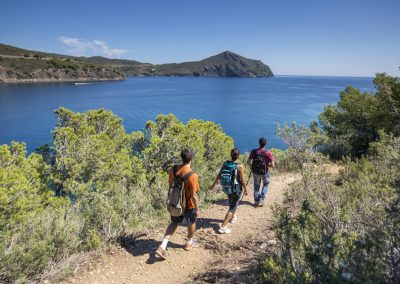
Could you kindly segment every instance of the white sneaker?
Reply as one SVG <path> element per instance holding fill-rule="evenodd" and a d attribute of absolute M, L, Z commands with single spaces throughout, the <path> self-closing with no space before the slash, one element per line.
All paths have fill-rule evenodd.
<path fill-rule="evenodd" d="M 218 231 L 219 233 L 223 234 L 227 234 L 231 233 L 231 229 L 230 229 L 226 227 L 220 227 Z"/>
<path fill-rule="evenodd" d="M 234 215 L 230 221 L 230 223 L 235 224 L 236 223 L 238 218 L 237 219 L 237 215 Z"/>

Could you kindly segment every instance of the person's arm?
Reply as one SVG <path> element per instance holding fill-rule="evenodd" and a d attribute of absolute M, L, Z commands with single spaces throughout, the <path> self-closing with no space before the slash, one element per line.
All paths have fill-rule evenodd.
<path fill-rule="evenodd" d="M 242 187 L 244 191 L 245 196 L 246 195 L 248 194 L 246 186 L 246 180 L 244 172 L 244 167 L 240 165 L 238 168 L 239 177 L 241 182 Z"/>
<path fill-rule="evenodd" d="M 197 193 L 199 190 L 198 176 L 197 174 L 193 174 L 189 179 L 190 179 L 190 186 L 191 200 L 193 203 L 193 204 L 195 207 L 196 216 L 198 216 L 200 215 L 199 206 L 199 198 Z"/>
<path fill-rule="evenodd" d="M 249 159 L 248 157 L 246 164 L 251 168 L 252 164 L 252 160 L 249 155 Z"/>
<path fill-rule="evenodd" d="M 246 162 L 246 166 L 247 164 L 251 169 L 252 165 L 252 161 L 254 158 L 254 151 L 251 151 L 249 156 Z"/>
<path fill-rule="evenodd" d="M 209 190 L 212 191 L 213 191 L 217 183 L 219 182 L 220 178 L 220 174 L 218 174 L 215 179 L 212 185 Z"/>
<path fill-rule="evenodd" d="M 197 192 L 193 192 L 191 198 L 193 203 L 195 207 L 196 208 L 194 208 L 197 213 L 196 212 L 197 217 L 200 213 L 199 212 L 199 200 Z"/>
<path fill-rule="evenodd" d="M 270 168 L 275 168 L 275 165 L 274 158 L 271 152 L 268 151 L 266 154 L 267 157 L 269 161 L 267 166 Z"/>

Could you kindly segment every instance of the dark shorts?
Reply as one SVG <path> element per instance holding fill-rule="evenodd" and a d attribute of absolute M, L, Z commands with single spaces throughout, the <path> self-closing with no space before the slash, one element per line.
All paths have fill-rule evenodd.
<path fill-rule="evenodd" d="M 239 194 L 233 193 L 235 194 L 228 194 L 229 206 L 229 212 L 235 213 L 238 207 L 241 195 L 239 192 Z"/>
<path fill-rule="evenodd" d="M 189 226 L 195 223 L 196 222 L 196 218 L 195 209 L 186 209 L 184 212 L 184 214 L 180 216 L 171 216 L 171 222 L 178 224 L 183 224 L 181 225 Z"/>

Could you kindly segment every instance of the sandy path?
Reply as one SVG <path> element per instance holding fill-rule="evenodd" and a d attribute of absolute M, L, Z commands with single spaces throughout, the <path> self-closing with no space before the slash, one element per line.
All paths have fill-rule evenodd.
<path fill-rule="evenodd" d="M 154 257 L 153 251 L 157 248 L 164 232 L 164 227 L 150 231 L 138 236 L 125 248 L 121 248 L 114 252 L 103 256 L 68 280 L 67 283 L 161 283 L 210 282 L 232 282 L 236 276 L 244 273 L 254 265 L 256 255 L 266 248 L 269 240 L 273 239 L 273 233 L 270 228 L 271 222 L 271 210 L 269 205 L 281 201 L 284 188 L 298 177 L 292 174 L 281 174 L 272 177 L 267 199 L 267 206 L 255 208 L 252 205 L 252 187 L 250 187 L 249 195 L 244 197 L 237 211 L 239 218 L 238 222 L 230 227 L 233 233 L 225 235 L 215 233 L 227 210 L 226 201 L 215 204 L 203 212 L 198 221 L 198 229 L 196 237 L 200 244 L 200 248 L 187 252 L 182 249 L 185 242 L 186 228 L 180 226 L 168 245 L 169 255 L 167 261 L 157 261 Z M 243 283 L 243 279 L 239 280 L 235 280 Z M 253 282 L 249 278 L 247 282 Z"/>

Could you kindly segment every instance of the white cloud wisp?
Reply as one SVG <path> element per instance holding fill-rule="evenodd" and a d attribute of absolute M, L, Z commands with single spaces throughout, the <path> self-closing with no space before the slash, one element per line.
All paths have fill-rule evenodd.
<path fill-rule="evenodd" d="M 108 57 L 117 57 L 125 54 L 128 50 L 110 48 L 105 41 L 97 40 L 90 41 L 82 39 L 63 36 L 59 37 L 60 42 L 72 48 L 68 51 L 76 55 L 94 55 L 94 54 L 107 56 Z"/>

